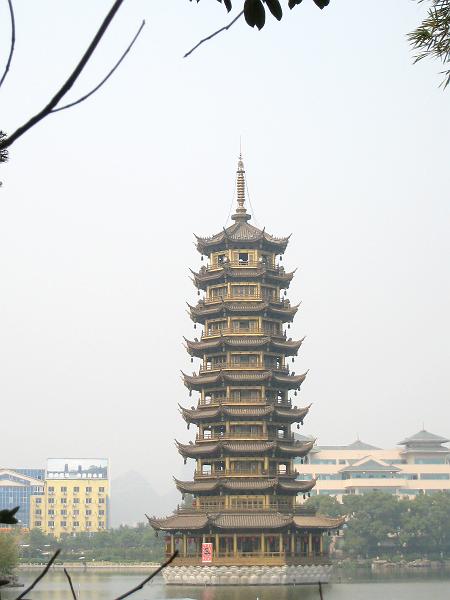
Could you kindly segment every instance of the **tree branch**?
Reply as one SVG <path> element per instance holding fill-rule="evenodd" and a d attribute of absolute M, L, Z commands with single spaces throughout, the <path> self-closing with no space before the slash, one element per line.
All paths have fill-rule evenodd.
<path fill-rule="evenodd" d="M 117 597 L 115 600 L 122 600 L 127 597 L 143 588 L 146 584 L 172 562 L 178 554 L 178 551 L 175 551 L 173 554 L 150 575 L 146 578 L 138 585 L 134 588 Z"/>
<path fill-rule="evenodd" d="M 64 568 L 64 573 L 66 576 L 68 580 L 70 587 L 73 599 L 73 600 L 77 600 L 76 594 L 74 589 L 71 577 L 68 572 L 66 568 Z"/>
<path fill-rule="evenodd" d="M 187 57 L 191 54 L 201 45 L 205 42 L 211 39 L 220 33 L 229 29 L 237 20 L 241 18 L 244 13 L 243 9 L 229 24 L 221 28 L 210 35 L 201 40 L 190 50 L 182 57 L 185 58 Z"/>
<path fill-rule="evenodd" d="M 145 20 L 143 20 L 136 34 L 127 48 L 120 58 L 114 66 L 108 73 L 100 83 L 88 93 L 83 96 L 77 100 L 66 105 L 52 109 L 50 113 L 55 113 L 72 107 L 83 102 L 100 89 L 113 74 L 119 66 L 131 49 L 140 34 L 142 30 L 145 25 Z"/>
<path fill-rule="evenodd" d="M 15 132 L 2 141 L 0 141 L 0 150 L 10 146 L 27 131 L 34 126 L 40 121 L 49 115 L 53 109 L 71 88 L 76 81 L 94 52 L 111 22 L 122 4 L 124 0 L 115 0 L 115 1 L 89 46 L 70 76 L 50 101 L 43 109 L 15 131 Z"/>
<path fill-rule="evenodd" d="M 37 584 L 47 573 L 53 563 L 61 552 L 61 549 L 58 549 L 48 562 L 46 566 L 39 576 L 32 582 L 30 586 L 23 591 L 19 596 L 17 596 L 16 600 L 20 600 L 24 598 Z"/>
<path fill-rule="evenodd" d="M 0 80 L 0 87 L 1 87 L 5 79 L 10 67 L 14 51 L 15 45 L 15 20 L 13 7 L 12 0 L 7 0 L 9 8 L 11 25 L 11 37 L 10 50 L 7 62 L 5 68 L 4 72 Z"/>

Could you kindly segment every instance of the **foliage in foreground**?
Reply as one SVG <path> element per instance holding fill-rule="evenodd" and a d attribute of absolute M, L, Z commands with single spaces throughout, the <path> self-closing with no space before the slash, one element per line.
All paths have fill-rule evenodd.
<path fill-rule="evenodd" d="M 441 558 L 450 556 L 450 494 L 441 492 L 430 495 L 419 495 L 414 500 L 400 499 L 396 496 L 380 492 L 374 492 L 363 495 L 344 495 L 342 505 L 332 496 L 316 496 L 309 499 L 306 505 L 315 507 L 319 512 L 335 516 L 348 515 L 348 520 L 344 530 L 343 547 L 344 553 L 350 556 L 374 557 L 379 556 L 393 557 L 393 556 Z"/>
<path fill-rule="evenodd" d="M 89 562 L 94 561 L 129 562 L 159 562 L 163 559 L 164 551 L 162 538 L 156 538 L 153 530 L 146 525 L 140 524 L 136 527 L 123 526 L 116 529 L 94 533 L 81 533 L 76 536 L 65 536 L 58 540 L 53 536 L 45 534 L 38 529 L 33 530 L 23 537 L 21 545 L 21 562 L 45 562 L 52 553 L 58 548 L 63 549 L 59 558 L 63 561 L 72 561 Z"/>
<path fill-rule="evenodd" d="M 18 562 L 18 555 L 17 538 L 14 532 L 10 532 L 0 531 L 0 577 L 7 577 L 11 575 Z"/>

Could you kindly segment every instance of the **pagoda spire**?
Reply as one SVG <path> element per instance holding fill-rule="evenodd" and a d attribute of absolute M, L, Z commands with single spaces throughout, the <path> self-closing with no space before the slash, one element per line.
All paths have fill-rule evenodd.
<path fill-rule="evenodd" d="M 237 222 L 242 221 L 246 221 L 250 220 L 251 216 L 247 212 L 245 205 L 245 190 L 246 186 L 245 179 L 245 170 L 242 155 L 242 153 L 240 153 L 238 161 L 237 176 L 236 182 L 237 196 L 237 206 L 235 214 L 232 215 L 232 219 Z"/>

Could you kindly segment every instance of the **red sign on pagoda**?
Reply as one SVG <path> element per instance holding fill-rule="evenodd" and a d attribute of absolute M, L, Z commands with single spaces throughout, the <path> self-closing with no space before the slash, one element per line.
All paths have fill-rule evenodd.
<path fill-rule="evenodd" d="M 212 563 L 213 545 L 212 543 L 202 543 L 202 563 Z"/>

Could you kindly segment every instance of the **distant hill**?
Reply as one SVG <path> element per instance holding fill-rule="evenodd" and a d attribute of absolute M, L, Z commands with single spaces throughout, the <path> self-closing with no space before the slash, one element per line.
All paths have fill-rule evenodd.
<path fill-rule="evenodd" d="M 146 521 L 145 514 L 163 516 L 170 514 L 181 501 L 181 496 L 174 486 L 169 493 L 160 496 L 151 486 L 148 480 L 138 472 L 134 471 L 130 471 L 112 480 L 111 485 L 111 518 L 110 523 L 113 528 L 123 524 L 130 525 L 136 525 L 137 523 Z"/>

